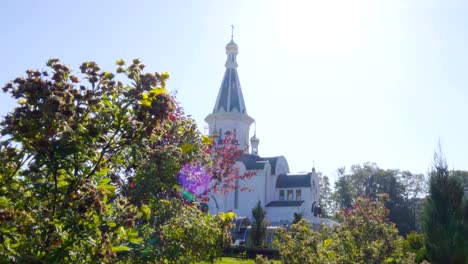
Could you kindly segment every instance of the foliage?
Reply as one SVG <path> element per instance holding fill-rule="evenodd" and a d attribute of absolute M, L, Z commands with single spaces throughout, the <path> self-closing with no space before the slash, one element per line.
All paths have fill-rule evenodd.
<path fill-rule="evenodd" d="M 384 206 L 382 202 L 363 198 L 358 198 L 353 207 L 343 211 L 342 215 L 343 223 L 332 228 L 324 228 L 321 233 L 315 232 L 310 228 L 310 224 L 306 220 L 302 220 L 291 226 L 291 230 L 280 229 L 278 238 L 275 241 L 275 246 L 279 249 L 282 260 L 286 263 L 412 263 L 411 256 L 405 256 L 403 253 L 403 240 L 399 235 L 395 225 L 387 219 L 388 211 Z"/>
<path fill-rule="evenodd" d="M 458 179 L 461 183 L 463 187 L 468 187 L 468 171 L 457 170 L 454 170 L 450 171 L 451 176 L 452 176 Z"/>
<path fill-rule="evenodd" d="M 463 199 L 463 188 L 458 178 L 451 176 L 447 164 L 441 153 L 435 153 L 434 165 L 430 173 L 429 188 L 429 196 L 427 197 L 424 214 L 423 225 L 425 243 L 427 254 L 431 262 L 436 263 L 463 263 L 467 260 L 468 244 L 466 241 L 467 227 L 466 218 L 464 219 L 463 211 L 465 206 Z"/>
<path fill-rule="evenodd" d="M 298 264 L 313 263 L 324 263 L 324 258 L 321 258 L 322 254 L 319 254 L 319 246 L 321 238 L 320 234 L 313 231 L 310 227 L 310 223 L 305 219 L 301 219 L 298 223 L 291 225 L 290 231 L 280 227 L 277 232 L 277 237 L 274 241 L 274 246 L 279 249 L 281 258 L 284 263 Z"/>
<path fill-rule="evenodd" d="M 212 165 L 210 168 L 210 172 L 212 176 L 213 183 L 211 189 L 215 193 L 225 194 L 238 188 L 242 191 L 248 191 L 248 188 L 239 186 L 239 181 L 249 179 L 255 175 L 255 171 L 248 171 L 240 174 L 239 167 L 235 164 L 242 154 L 243 150 L 239 149 L 239 145 L 235 137 L 234 132 L 227 130 L 222 139 L 220 145 L 212 144 L 209 150 L 211 154 Z"/>
<path fill-rule="evenodd" d="M 164 84 L 167 77 L 159 75 L 139 75 L 138 61 L 128 69 L 128 77 L 137 83 L 136 87 L 125 86 L 115 81 L 113 74 L 104 72 L 93 62 L 84 63 L 80 69 L 91 88 L 80 85 L 77 77 L 72 75 L 70 69 L 57 60 L 51 60 L 47 63 L 53 72 L 27 71 L 27 78 L 20 77 L 7 84 L 3 90 L 19 100 L 19 106 L 11 113 L 7 115 L 1 125 L 2 139 L 2 154 L 11 164 L 10 170 L 2 172 L 3 200 L 8 201 L 3 209 L 19 216 L 2 219 L 2 227 L 12 227 L 8 230 L 2 229 L 2 239 L 5 245 L 2 255 L 20 262 L 85 262 L 112 259 L 117 251 L 128 250 L 123 244 L 129 237 L 118 234 L 120 229 L 134 234 L 133 225 L 124 223 L 133 221 L 135 209 L 129 204 L 128 216 L 117 215 L 116 184 L 112 183 L 110 175 L 126 174 L 126 165 L 122 155 L 144 144 L 144 138 L 150 135 L 161 136 L 162 133 L 155 133 L 156 126 L 164 125 L 175 108 L 174 102 L 165 90 Z M 152 105 L 140 105 L 141 96 L 155 89 L 162 92 L 152 99 Z M 129 157 L 128 162 L 136 162 L 135 158 Z"/>
<path fill-rule="evenodd" d="M 353 202 L 353 196 L 351 182 L 349 176 L 345 175 L 345 169 L 344 167 L 337 169 L 338 175 L 338 179 L 335 183 L 335 191 L 333 195 L 333 198 L 337 206 L 337 210 L 342 210 L 342 209 L 351 207 Z"/>
<path fill-rule="evenodd" d="M 343 167 L 338 170 L 339 177 L 335 185 L 335 192 L 333 197 L 339 209 L 349 208 L 351 203 L 360 196 L 370 197 L 376 199 L 379 194 L 389 194 L 389 199 L 385 201 L 385 205 L 389 210 L 389 217 L 392 222 L 396 223 L 400 233 L 404 235 L 413 230 L 417 230 L 417 224 L 416 222 L 419 204 L 419 196 L 425 191 L 424 176 L 421 174 L 414 174 L 408 171 L 390 170 L 385 170 L 378 167 L 373 163 L 365 163 L 362 165 L 353 165 L 348 175 Z"/>
<path fill-rule="evenodd" d="M 261 255 L 257 255 L 255 259 L 255 264 L 272 264 L 273 262 L 274 261 L 270 261 L 268 258 Z"/>
<path fill-rule="evenodd" d="M 404 241 L 403 247 L 405 252 L 409 252 L 415 254 L 415 261 L 416 263 L 420 263 L 427 259 L 427 257 L 424 242 L 424 237 L 422 234 L 414 232 L 410 232 L 406 237 Z"/>
<path fill-rule="evenodd" d="M 221 250 L 226 250 L 232 243 L 232 237 L 231 230 L 234 226 L 234 221 L 236 217 L 236 216 L 233 212 L 229 212 L 225 213 L 221 212 L 218 216 L 218 221 L 221 228 L 222 234 L 222 241 Z"/>
<path fill-rule="evenodd" d="M 319 173 L 320 177 L 320 197 L 319 204 L 321 208 L 323 217 L 328 217 L 332 212 L 333 207 L 332 202 L 332 190 L 331 190 L 329 178 L 325 175 L 321 176 Z"/>
<path fill-rule="evenodd" d="M 110 263 L 130 261 L 134 263 L 159 260 L 170 261 L 179 258 L 198 260 L 218 254 L 224 244 L 226 223 L 218 217 L 212 217 L 202 213 L 189 200 L 184 203 L 178 176 L 188 171 L 180 168 L 204 168 L 216 172 L 219 163 L 230 164 L 236 161 L 222 159 L 235 156 L 221 155 L 214 164 L 210 158 L 223 151 L 221 146 L 217 151 L 210 140 L 201 136 L 193 120 L 187 118 L 172 96 L 165 90 L 168 73 L 143 73 L 145 66 L 136 58 L 128 67 L 123 60 L 117 61 L 117 71 L 130 85 L 117 80 L 113 73 L 102 71 L 95 62 L 84 62 L 80 68 L 81 80 L 65 65 L 56 59 L 50 59 L 47 65 L 51 71 L 27 71 L 26 77 L 18 77 L 2 89 L 18 100 L 18 106 L 1 121 L 0 158 L 2 165 L 0 172 L 0 262 L 39 263 Z M 243 177 L 228 170 L 214 175 L 216 181 L 232 181 L 230 177 Z M 202 195 L 204 189 L 191 189 L 197 195 Z M 186 227 L 191 233 L 181 232 L 179 227 Z M 188 254 L 179 248 L 190 250 Z"/>
<path fill-rule="evenodd" d="M 303 220 L 303 214 L 301 213 L 294 213 L 293 215 L 294 219 L 293 220 L 293 224 L 298 223 L 302 218 Z"/>
<path fill-rule="evenodd" d="M 344 222 L 335 229 L 330 240 L 325 240 L 324 245 L 330 242 L 328 249 L 336 253 L 336 258 L 338 263 L 399 263 L 403 260 L 402 244 L 402 240 L 399 236 L 395 225 L 388 220 L 388 211 L 384 206 L 382 202 L 364 198 L 358 198 L 354 206 L 350 209 L 343 211 Z"/>
<path fill-rule="evenodd" d="M 202 212 L 195 207 L 182 206 L 180 211 L 175 215 L 169 218 L 167 222 L 161 226 L 161 254 L 156 254 L 163 257 L 158 260 L 173 263 L 191 263 L 204 260 L 212 259 L 221 255 L 222 251 L 222 247 L 217 247 L 223 244 L 222 237 L 222 231 L 219 227 L 218 222 L 210 214 Z"/>
<path fill-rule="evenodd" d="M 258 201 L 257 205 L 252 209 L 253 225 L 252 223 L 251 234 L 251 239 L 254 247 L 259 247 L 263 245 L 267 230 L 267 226 L 268 224 L 266 218 L 266 213 L 265 211 L 262 207 L 260 201 Z"/>

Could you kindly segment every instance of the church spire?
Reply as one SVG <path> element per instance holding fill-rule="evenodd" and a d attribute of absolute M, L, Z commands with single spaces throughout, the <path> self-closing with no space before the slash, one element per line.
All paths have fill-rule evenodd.
<path fill-rule="evenodd" d="M 213 112 L 213 113 L 228 112 L 245 114 L 247 113 L 239 79 L 237 69 L 238 66 L 236 58 L 238 53 L 238 45 L 234 42 L 233 37 L 233 32 L 234 26 L 232 26 L 232 31 L 231 40 L 226 46 L 226 51 L 227 59 L 225 65 L 226 69 L 224 75 L 218 95 Z"/>
<path fill-rule="evenodd" d="M 238 67 L 236 57 L 238 53 L 238 47 L 234 40 L 233 31 L 234 27 L 231 26 L 232 29 L 230 42 L 226 46 L 226 51 L 227 59 L 225 65 L 225 71 L 224 75 L 213 110 L 204 120 L 209 124 L 209 133 L 210 135 L 219 133 L 220 141 L 226 131 L 231 131 L 235 133 L 237 142 L 239 143 L 239 148 L 247 152 L 249 151 L 249 138 L 250 126 L 255 120 L 247 114 L 247 112 L 238 75 L 237 68 Z M 255 139 L 253 143 L 257 143 Z"/>

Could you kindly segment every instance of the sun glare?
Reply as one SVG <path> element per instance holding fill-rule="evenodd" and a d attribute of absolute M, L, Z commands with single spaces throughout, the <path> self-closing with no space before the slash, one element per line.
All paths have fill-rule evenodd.
<path fill-rule="evenodd" d="M 303 54 L 322 56 L 339 55 L 352 49 L 356 46 L 361 38 L 365 37 L 366 22 L 369 12 L 367 12 L 369 5 L 365 5 L 363 1 L 297 1 L 285 2 L 281 1 L 274 4 L 275 27 L 278 31 L 279 43 L 286 49 Z"/>

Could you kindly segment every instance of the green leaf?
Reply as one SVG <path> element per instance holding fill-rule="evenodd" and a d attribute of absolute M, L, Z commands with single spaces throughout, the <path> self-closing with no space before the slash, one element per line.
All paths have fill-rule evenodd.
<path fill-rule="evenodd" d="M 190 144 L 184 143 L 186 144 L 182 144 L 180 148 L 181 148 L 182 152 L 182 154 L 187 154 L 189 152 L 193 149 L 194 149 L 194 146 Z"/>
<path fill-rule="evenodd" d="M 126 65 L 125 64 L 125 60 L 121 59 L 120 59 L 116 61 L 116 64 L 120 66 Z"/>
<path fill-rule="evenodd" d="M 116 246 L 112 247 L 112 250 L 116 252 L 129 251 L 132 249 L 126 246 L 120 245 L 121 246 Z"/>
<path fill-rule="evenodd" d="M 143 213 L 144 214 L 147 221 L 148 221 L 151 215 L 149 214 L 151 214 L 151 210 L 149 206 L 147 205 L 142 205 L 141 209 Z"/>
<path fill-rule="evenodd" d="M 130 243 L 137 244 L 141 244 L 143 242 L 143 238 L 139 237 L 135 238 L 130 238 L 129 241 Z"/>
<path fill-rule="evenodd" d="M 108 79 L 113 79 L 115 76 L 113 73 L 109 72 L 105 72 L 104 77 Z"/>

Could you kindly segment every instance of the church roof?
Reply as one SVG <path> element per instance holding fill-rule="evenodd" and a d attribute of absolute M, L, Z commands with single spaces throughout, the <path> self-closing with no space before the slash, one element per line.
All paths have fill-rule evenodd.
<path fill-rule="evenodd" d="M 302 205 L 304 201 L 272 201 L 265 206 L 267 207 L 289 207 L 298 206 Z"/>
<path fill-rule="evenodd" d="M 309 174 L 282 174 L 278 176 L 276 184 L 276 188 L 286 188 L 307 187 L 311 187 L 311 173 L 307 173 Z"/>
<path fill-rule="evenodd" d="M 239 161 L 245 164 L 247 170 L 260 170 L 264 169 L 264 167 L 267 161 L 265 159 L 258 156 L 257 155 L 249 154 L 248 154 L 245 153 L 240 156 Z"/>
<path fill-rule="evenodd" d="M 273 174 L 273 176 L 276 172 L 276 166 L 277 162 L 280 157 L 279 156 L 277 157 L 265 157 L 264 159 L 269 161 L 271 165 L 271 174 Z"/>
<path fill-rule="evenodd" d="M 236 57 L 238 53 L 238 49 L 237 45 L 232 40 L 226 47 L 227 60 L 225 65 L 226 69 L 224 75 L 214 108 L 212 113 L 218 113 L 229 112 L 234 113 L 247 114 L 247 113 L 237 70 L 238 63 L 237 65 Z"/>

